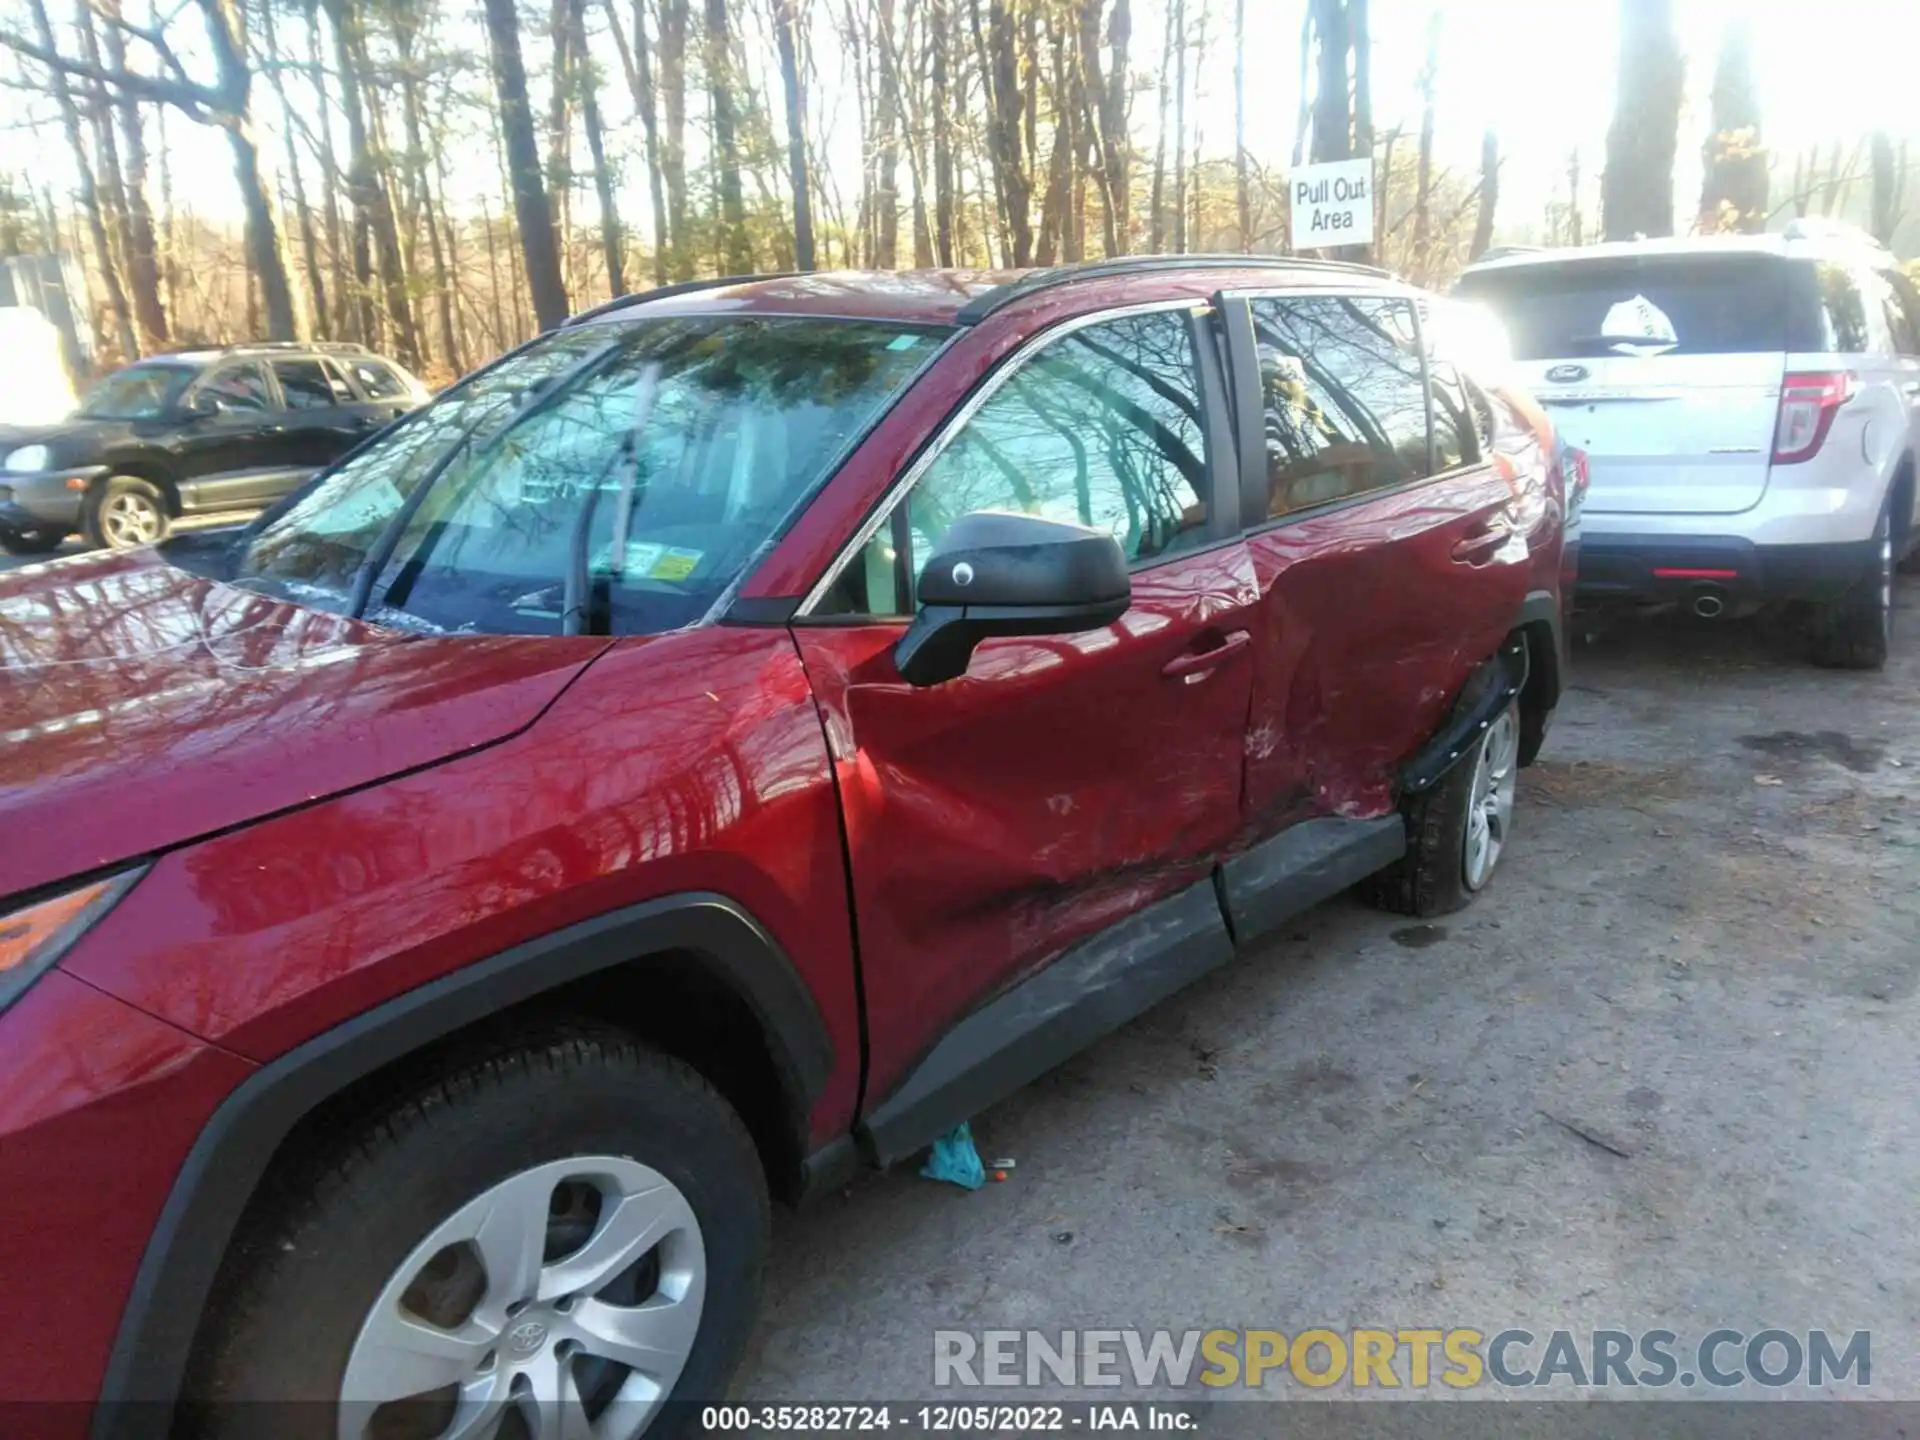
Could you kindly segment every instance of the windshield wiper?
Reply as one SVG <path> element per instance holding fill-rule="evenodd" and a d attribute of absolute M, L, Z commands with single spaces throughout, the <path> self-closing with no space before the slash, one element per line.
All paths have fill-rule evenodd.
<path fill-rule="evenodd" d="M 483 418 L 478 418 L 434 463 L 387 522 L 355 571 L 347 614 L 357 619 L 363 616 L 373 588 L 395 550 L 404 531 L 442 475 L 476 437 Z M 555 376 L 551 385 L 533 388 L 516 411 L 485 441 L 489 450 L 498 446 L 510 432 L 572 390 L 572 381 L 588 372 L 621 346 L 620 340 L 613 340 L 591 351 L 571 367 Z"/>
<path fill-rule="evenodd" d="M 608 565 L 609 576 L 622 576 L 633 509 L 633 496 L 639 469 L 638 439 L 648 423 L 658 395 L 663 366 L 656 360 L 644 366 L 635 384 L 633 417 L 617 457 L 620 475 Z M 597 486 L 591 490 L 575 522 L 570 539 L 569 561 L 564 583 L 561 611 L 561 630 L 564 635 L 586 634 L 591 616 L 590 596 L 592 587 L 588 555 L 592 519 L 596 511 L 600 492 Z"/>

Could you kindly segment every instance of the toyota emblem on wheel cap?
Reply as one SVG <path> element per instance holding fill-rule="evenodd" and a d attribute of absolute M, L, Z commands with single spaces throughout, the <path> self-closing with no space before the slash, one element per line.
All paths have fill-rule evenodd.
<path fill-rule="evenodd" d="M 509 1347 L 517 1354 L 530 1354 L 538 1350 L 547 1338 L 548 1326 L 539 1320 L 526 1320 L 512 1327 L 508 1334 Z"/>
<path fill-rule="evenodd" d="M 1545 376 L 1547 381 L 1560 384 L 1568 384 L 1583 381 L 1590 377 L 1590 372 L 1587 367 L 1577 364 L 1559 364 L 1548 369 Z"/>

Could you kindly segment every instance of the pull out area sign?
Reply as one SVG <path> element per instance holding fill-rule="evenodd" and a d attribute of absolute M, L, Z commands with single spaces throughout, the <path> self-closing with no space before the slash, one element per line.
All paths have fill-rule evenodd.
<path fill-rule="evenodd" d="M 1291 246 L 1296 251 L 1337 246 L 1369 244 L 1374 240 L 1374 208 L 1371 158 L 1297 166 L 1290 178 L 1291 218 Z"/>

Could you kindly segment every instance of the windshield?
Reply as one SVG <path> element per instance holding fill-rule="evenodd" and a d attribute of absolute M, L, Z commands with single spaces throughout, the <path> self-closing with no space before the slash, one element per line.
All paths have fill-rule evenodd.
<path fill-rule="evenodd" d="M 258 528 L 239 557 L 233 582 L 307 604 L 405 628 L 493 633 L 653 633 L 700 620 L 940 344 L 945 332 L 928 328 L 823 318 L 698 316 L 592 325 L 559 331 L 469 380 L 345 463 Z"/>
<path fill-rule="evenodd" d="M 75 413 L 83 417 L 105 419 L 133 419 L 156 418 L 165 414 L 196 372 L 193 366 L 148 363 L 128 367 L 102 379 L 89 388 Z"/>
<path fill-rule="evenodd" d="M 1640 259 L 1537 264 L 1473 272 L 1461 277 L 1456 295 L 1486 304 L 1498 315 L 1511 339 L 1514 358 L 1527 361 L 1567 358 L 1777 352 L 1786 350 L 1790 299 L 1787 270 L 1781 262 L 1764 256 L 1665 256 Z"/>

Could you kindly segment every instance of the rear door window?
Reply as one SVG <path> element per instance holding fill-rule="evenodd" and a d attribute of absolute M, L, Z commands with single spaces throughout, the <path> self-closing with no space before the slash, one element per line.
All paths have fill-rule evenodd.
<path fill-rule="evenodd" d="M 1865 298 L 1857 276 L 1847 266 L 1832 262 L 1818 262 L 1814 266 L 1820 310 L 1820 334 L 1810 343 L 1790 348 L 1826 353 L 1857 354 L 1870 350 L 1872 332 Z"/>
<path fill-rule="evenodd" d="M 1370 297 L 1309 296 L 1254 300 L 1251 305 L 1263 397 L 1268 500 L 1266 520 L 1420 479 L 1429 472 L 1427 399 L 1411 304 L 1402 300 Z"/>
<path fill-rule="evenodd" d="M 1782 352 L 1789 349 L 1790 288 L 1785 263 L 1769 256 L 1655 256 L 1638 259 L 1528 265 L 1464 275 L 1456 293 L 1494 308 L 1509 334 L 1515 359 L 1525 361 L 1580 357 L 1689 355 Z"/>
<path fill-rule="evenodd" d="M 335 383 L 323 362 L 316 359 L 287 359 L 273 361 L 273 369 L 287 409 L 298 410 L 330 408 L 343 401 L 336 393 Z"/>
<path fill-rule="evenodd" d="M 369 400 L 378 401 L 400 398 L 407 393 L 407 387 L 391 367 L 377 359 L 352 359 L 346 362 L 355 380 Z"/>
<path fill-rule="evenodd" d="M 1907 277 L 1895 270 L 1881 270 L 1875 276 L 1894 349 L 1903 356 L 1920 356 L 1920 297 Z"/>
<path fill-rule="evenodd" d="M 1429 387 L 1432 398 L 1432 416 L 1435 452 L 1434 470 L 1439 473 L 1477 462 L 1482 454 L 1481 437 L 1483 429 L 1475 404 L 1459 371 L 1449 361 L 1435 360 L 1429 366 Z"/>

